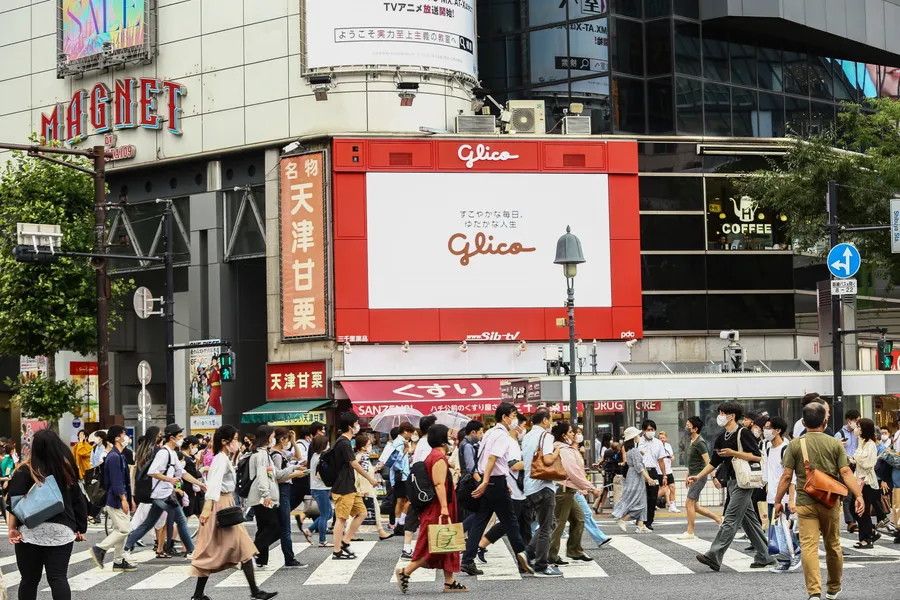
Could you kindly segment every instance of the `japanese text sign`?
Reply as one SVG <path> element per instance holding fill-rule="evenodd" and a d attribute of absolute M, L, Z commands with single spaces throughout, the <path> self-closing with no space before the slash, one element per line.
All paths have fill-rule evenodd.
<path fill-rule="evenodd" d="M 325 337 L 328 332 L 326 295 L 327 285 L 327 269 L 325 249 L 326 233 L 324 180 L 326 165 L 324 152 L 317 152 L 283 159 L 281 165 L 281 224 L 282 338 L 298 338 Z"/>
<path fill-rule="evenodd" d="M 271 401 L 327 398 L 327 370 L 325 361 L 308 362 L 268 363 L 266 367 L 266 401 Z"/>

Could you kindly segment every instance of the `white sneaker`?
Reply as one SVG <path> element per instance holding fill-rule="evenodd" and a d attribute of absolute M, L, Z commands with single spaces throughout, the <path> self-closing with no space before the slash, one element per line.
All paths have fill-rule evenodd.
<path fill-rule="evenodd" d="M 692 540 L 696 539 L 696 535 L 692 534 L 685 532 L 685 533 L 677 537 L 678 540 Z"/>
<path fill-rule="evenodd" d="M 636 534 L 646 534 L 650 533 L 650 530 L 644 526 L 639 526 L 635 531 Z"/>
<path fill-rule="evenodd" d="M 669 509 L 668 509 L 670 513 L 677 513 L 680 511 L 679 510 L 674 502 L 669 505 Z"/>
<path fill-rule="evenodd" d="M 626 521 L 622 519 L 617 519 L 616 523 L 619 528 L 623 533 L 627 533 L 628 529 L 627 528 L 627 521 Z"/>
<path fill-rule="evenodd" d="M 746 535 L 743 531 L 736 533 L 734 537 L 735 540 L 741 540 L 746 539 Z"/>

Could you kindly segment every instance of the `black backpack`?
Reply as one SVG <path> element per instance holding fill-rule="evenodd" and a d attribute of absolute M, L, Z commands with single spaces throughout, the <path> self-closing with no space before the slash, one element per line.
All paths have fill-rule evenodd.
<path fill-rule="evenodd" d="M 427 471 L 426 463 L 423 460 L 412 465 L 409 478 L 407 484 L 407 494 L 411 504 L 417 511 L 421 512 L 435 499 L 436 493 L 433 483 Z"/>
<path fill-rule="evenodd" d="M 242 456 L 239 460 L 236 467 L 236 492 L 240 498 L 247 498 L 251 489 L 252 479 L 250 476 L 250 460 L 253 454 L 249 452 Z"/>
<path fill-rule="evenodd" d="M 154 449 L 148 461 L 135 476 L 135 483 L 133 497 L 136 503 L 144 503 L 148 504 L 152 502 L 151 496 L 154 486 L 154 479 L 149 476 L 148 471 L 160 449 Z M 169 466 L 171 466 L 171 455 L 167 453 L 167 464 L 164 472 L 167 474 Z"/>
<path fill-rule="evenodd" d="M 324 485 L 330 488 L 335 484 L 338 472 L 336 462 L 335 447 L 333 447 L 320 455 L 316 470 L 317 474 L 322 481 Z"/>

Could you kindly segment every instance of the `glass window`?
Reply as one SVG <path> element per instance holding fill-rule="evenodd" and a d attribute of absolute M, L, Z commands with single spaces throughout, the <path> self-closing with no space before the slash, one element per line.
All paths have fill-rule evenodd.
<path fill-rule="evenodd" d="M 857 82 L 857 63 L 850 61 L 831 59 L 834 77 L 834 99 L 838 101 L 844 100 L 854 102 L 858 101 L 859 95 Z"/>
<path fill-rule="evenodd" d="M 809 100 L 784 96 L 785 106 L 785 117 L 788 129 L 795 134 L 803 137 L 807 137 L 809 133 Z"/>
<path fill-rule="evenodd" d="M 667 16 L 671 15 L 672 9 L 672 0 L 644 0 L 644 18 L 649 19 L 659 17 Z"/>
<path fill-rule="evenodd" d="M 612 61 L 612 69 L 617 72 L 640 76 L 644 74 L 643 59 L 643 25 L 639 22 L 616 18 L 614 22 L 614 34 L 611 39 Z"/>
<path fill-rule="evenodd" d="M 705 249 L 704 234 L 704 217 L 700 215 L 652 215 L 642 214 L 640 218 L 641 238 L 641 250 L 701 250 Z"/>
<path fill-rule="evenodd" d="M 675 54 L 676 72 L 683 74 L 700 77 L 702 72 L 701 67 L 700 25 L 693 23 L 675 20 L 674 24 L 675 34 Z"/>
<path fill-rule="evenodd" d="M 703 135 L 702 96 L 702 83 L 698 80 L 676 77 L 676 121 L 678 133 Z"/>
<path fill-rule="evenodd" d="M 729 44 L 725 41 L 705 38 L 703 41 L 703 76 L 714 81 L 726 82 L 730 82 L 729 69 Z"/>
<path fill-rule="evenodd" d="M 671 21 L 665 19 L 646 23 L 646 37 L 650 42 L 647 48 L 647 75 L 652 76 L 672 73 Z"/>
<path fill-rule="evenodd" d="M 823 133 L 828 130 L 834 125 L 835 119 L 835 105 L 829 103 L 812 101 L 811 104 L 809 136 Z"/>
<path fill-rule="evenodd" d="M 760 88 L 776 91 L 783 91 L 783 86 L 782 82 L 783 76 L 780 51 L 767 48 L 759 48 L 757 56 L 758 74 L 758 84 Z"/>
<path fill-rule="evenodd" d="M 755 87 L 757 84 L 757 71 L 756 48 L 753 46 L 735 43 L 729 45 L 730 52 L 731 70 L 731 79 L 733 83 Z"/>
<path fill-rule="evenodd" d="M 643 325 L 645 331 L 662 331 L 707 330 L 707 311 L 706 294 L 679 294 L 675 295 L 643 295 Z"/>
<path fill-rule="evenodd" d="M 833 80 L 830 60 L 816 56 L 809 56 L 809 88 L 810 94 L 813 98 L 817 98 L 830 100 L 834 99 Z"/>
<path fill-rule="evenodd" d="M 676 15 L 694 19 L 699 19 L 700 15 L 699 4 L 699 0 L 674 0 L 674 11 Z"/>
<path fill-rule="evenodd" d="M 632 133 L 645 133 L 645 125 L 644 81 L 640 80 L 623 78 L 617 78 L 614 82 L 613 96 L 615 100 L 615 130 Z"/>
<path fill-rule="evenodd" d="M 731 89 L 733 135 L 740 137 L 759 137 L 759 116 L 757 91 L 745 88 L 733 87 Z"/>
<path fill-rule="evenodd" d="M 707 286 L 700 289 L 721 290 L 793 290 L 792 255 L 786 254 L 761 252 L 753 255 L 735 253 L 707 255 L 708 275 Z"/>
<path fill-rule="evenodd" d="M 697 144 L 678 143 L 638 142 L 638 150 L 639 172 L 679 173 L 684 172 L 701 172 L 703 168 L 702 158 L 697 154 Z"/>
<path fill-rule="evenodd" d="M 809 66 L 806 54 L 784 51 L 783 56 L 784 79 L 783 77 L 784 92 L 804 96 L 809 96 L 809 79 L 808 68 Z"/>
<path fill-rule="evenodd" d="M 704 211 L 703 182 L 701 177 L 653 177 L 640 177 L 639 193 L 640 197 L 640 210 L 655 211 Z"/>
<path fill-rule="evenodd" d="M 759 95 L 759 137 L 785 137 L 784 97 L 782 95 L 761 92 Z"/>
<path fill-rule="evenodd" d="M 736 329 L 741 330 L 764 329 L 795 329 L 794 310 L 794 294 L 785 294 L 711 294 L 707 296 L 708 314 L 708 326 L 710 330 Z"/>
<path fill-rule="evenodd" d="M 705 135 L 722 136 L 730 136 L 732 132 L 731 127 L 731 110 L 730 89 L 727 85 L 706 83 L 704 89 L 705 131 Z"/>
<path fill-rule="evenodd" d="M 712 250 L 756 250 L 787 249 L 781 246 L 783 226 L 779 216 L 766 209 L 750 198 L 738 196 L 730 180 L 723 178 L 714 178 L 710 177 L 705 179 L 706 193 L 708 248 Z"/>
<path fill-rule="evenodd" d="M 642 18 L 642 0 L 612 0 L 612 9 L 614 13 L 637 18 Z"/>
<path fill-rule="evenodd" d="M 671 76 L 667 78 L 648 80 L 647 89 L 649 128 L 650 133 L 675 133 L 674 114 L 674 92 Z"/>
<path fill-rule="evenodd" d="M 690 254 L 688 255 L 642 255 L 642 286 L 644 290 L 652 291 L 681 290 L 706 290 L 706 254 Z"/>

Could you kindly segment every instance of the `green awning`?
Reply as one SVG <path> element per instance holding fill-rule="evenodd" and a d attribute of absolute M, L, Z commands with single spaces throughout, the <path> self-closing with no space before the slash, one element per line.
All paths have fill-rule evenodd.
<path fill-rule="evenodd" d="M 260 424 L 288 421 L 294 421 L 298 424 L 303 424 L 304 416 L 318 408 L 330 404 L 331 400 L 309 400 L 305 401 L 282 401 L 270 402 L 243 413 L 241 423 Z"/>

